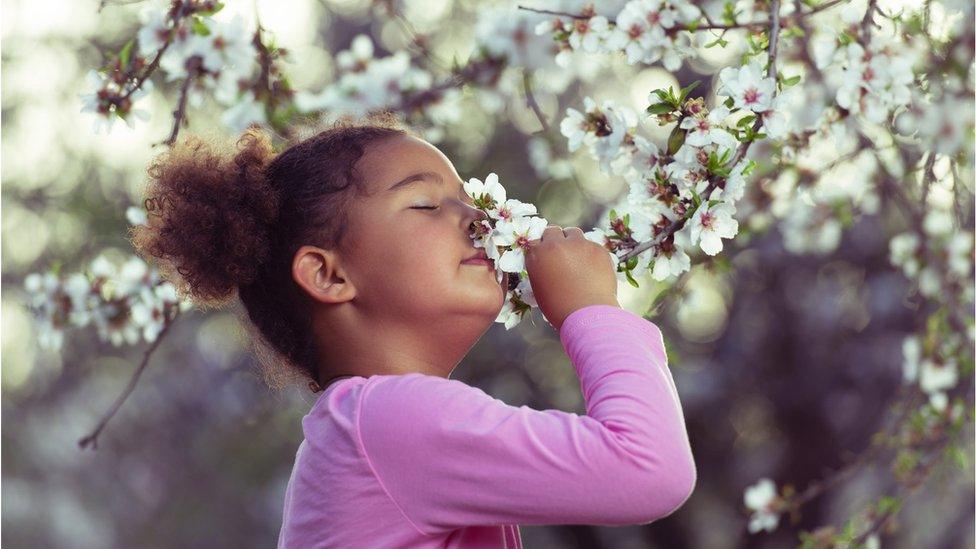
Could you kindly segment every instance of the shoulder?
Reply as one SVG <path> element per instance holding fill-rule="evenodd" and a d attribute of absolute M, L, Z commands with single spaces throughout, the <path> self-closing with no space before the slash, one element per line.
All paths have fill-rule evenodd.
<path fill-rule="evenodd" d="M 492 398 L 481 389 L 467 384 L 463 381 L 414 372 L 414 373 L 391 375 L 376 375 L 366 379 L 362 386 L 359 404 L 374 407 L 387 402 L 391 404 L 414 404 L 419 406 L 428 407 L 436 403 L 443 403 L 447 400 L 458 398 Z"/>
<path fill-rule="evenodd" d="M 360 435 L 369 440 L 391 439 L 402 440 L 407 437 L 417 440 L 432 440 L 455 435 L 458 429 L 471 427 L 480 423 L 498 418 L 501 410 L 511 408 L 502 401 L 489 395 L 483 390 L 458 380 L 415 373 L 390 376 L 375 376 L 366 382 L 359 401 L 356 422 L 360 430 Z"/>

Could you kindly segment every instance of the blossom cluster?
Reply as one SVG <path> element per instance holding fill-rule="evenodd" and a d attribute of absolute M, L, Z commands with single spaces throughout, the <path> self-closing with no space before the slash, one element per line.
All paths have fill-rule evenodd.
<path fill-rule="evenodd" d="M 27 304 L 33 315 L 39 332 L 38 341 L 41 347 L 56 351 L 62 348 L 66 330 L 94 325 L 101 340 L 107 341 L 116 346 L 124 344 L 133 345 L 140 341 L 153 342 L 176 311 L 187 311 L 193 306 L 190 302 L 180 299 L 175 286 L 161 277 L 160 273 L 137 256 L 131 256 L 120 264 L 100 254 L 89 265 L 86 271 L 59 275 L 54 272 L 32 273 L 25 277 L 24 286 L 27 293 Z M 132 225 L 146 223 L 145 212 L 134 206 L 127 209 L 126 216 Z"/>
<path fill-rule="evenodd" d="M 961 297 L 967 302 L 973 300 L 973 289 L 969 282 L 969 277 L 973 267 L 972 255 L 974 238 L 972 231 L 956 230 L 948 223 L 948 216 L 933 209 L 925 218 L 931 222 L 924 223 L 922 235 L 911 230 L 898 234 L 889 241 L 889 259 L 895 266 L 900 267 L 905 276 L 916 282 L 922 295 L 931 298 L 938 297 L 942 291 L 946 289 L 945 283 L 957 285 L 962 293 Z M 943 279 L 944 274 L 948 275 L 949 281 Z"/>
<path fill-rule="evenodd" d="M 907 384 L 917 383 L 919 387 L 929 398 L 929 403 L 934 410 L 941 412 L 946 410 L 948 403 L 948 396 L 946 392 L 958 384 L 960 373 L 959 366 L 955 357 L 959 353 L 964 338 L 963 334 L 953 333 L 939 340 L 932 352 L 924 352 L 922 341 L 918 335 L 910 335 L 905 338 L 902 345 L 903 359 L 903 382 Z"/>
<path fill-rule="evenodd" d="M 656 90 L 650 94 L 648 111 L 667 121 L 680 120 L 666 148 L 662 149 L 641 135 L 641 124 L 635 112 L 608 99 L 600 104 L 585 96 L 583 112 L 569 107 L 559 127 L 571 152 L 586 146 L 605 173 L 623 177 L 628 183 L 627 201 L 611 212 L 608 223 L 587 233 L 587 237 L 602 244 L 620 257 L 640 243 L 657 238 L 659 243 L 636 257 L 625 275 L 633 283 L 631 272 L 641 274 L 649 270 L 656 281 L 676 276 L 690 268 L 689 248 L 697 246 L 707 255 L 715 255 L 723 249 L 723 239 L 733 238 L 738 232 L 736 204 L 744 194 L 746 176 L 756 163 L 742 158 L 733 165 L 740 142 L 754 138 L 751 126 L 758 116 L 768 126 L 767 132 L 781 135 L 789 122 L 789 114 L 781 112 L 774 79 L 763 74 L 764 57 L 758 56 L 741 68 L 728 68 L 720 72 L 717 93 L 727 99 L 709 110 L 700 99 L 687 99 L 688 87 L 676 97 L 672 91 Z M 680 229 L 662 239 L 658 236 L 680 218 L 687 221 Z"/>
<path fill-rule="evenodd" d="M 559 17 L 540 22 L 535 29 L 536 34 L 550 35 L 559 46 L 559 51 L 554 60 L 562 66 L 569 66 L 570 52 L 601 53 L 625 53 L 629 64 L 662 62 L 668 70 L 678 70 L 684 58 L 695 55 L 690 32 L 675 32 L 681 30 L 692 30 L 701 22 L 702 12 L 696 5 L 685 0 L 634 0 L 627 3 L 613 21 L 604 15 L 598 15 L 593 6 L 588 6 L 578 18 L 568 19 Z"/>
<path fill-rule="evenodd" d="M 474 247 L 484 248 L 489 259 L 494 260 L 496 279 L 501 284 L 506 273 L 519 274 L 517 287 L 506 289 L 505 303 L 495 321 L 503 323 L 508 330 L 518 324 L 531 307 L 538 307 L 525 268 L 525 250 L 529 241 L 539 239 L 548 224 L 547 219 L 537 216 L 536 205 L 509 198 L 496 173 L 491 173 L 483 180 L 472 178 L 463 184 L 464 191 L 474 200 L 476 206 L 487 213 L 487 217 L 473 223 L 470 236 L 474 241 Z"/>
<path fill-rule="evenodd" d="M 57 351 L 62 348 L 65 331 L 70 328 L 83 328 L 89 325 L 94 325 L 101 340 L 110 342 L 115 346 L 136 344 L 141 340 L 154 342 L 175 308 L 186 309 L 189 304 L 178 299 L 175 287 L 161 279 L 158 273 L 135 255 L 119 266 L 103 256 L 98 256 L 91 263 L 86 273 L 73 273 L 62 278 L 52 272 L 32 273 L 25 278 L 24 286 L 29 295 L 28 304 L 34 315 L 38 329 L 38 342 L 42 347 Z"/>
<path fill-rule="evenodd" d="M 775 483 L 770 478 L 762 478 L 753 485 L 745 489 L 743 498 L 745 506 L 752 512 L 748 526 L 748 532 L 755 533 L 764 530 L 771 532 L 778 526 L 780 513 L 779 505 L 782 499 L 778 496 Z"/>
<path fill-rule="evenodd" d="M 866 44 L 848 39 L 830 26 L 826 32 L 834 32 L 834 37 L 820 38 L 814 45 L 814 60 L 817 68 L 823 71 L 835 92 L 836 104 L 854 114 L 861 114 L 869 121 L 878 124 L 885 122 L 896 107 L 908 105 L 911 95 L 911 88 L 914 84 L 914 67 L 922 57 L 922 53 L 913 43 L 896 39 L 895 35 L 879 32 L 873 33 Z M 844 21 L 853 24 L 860 20 L 860 16 L 855 13 L 855 18 L 844 15 Z M 850 10 L 844 10 L 842 14 L 850 14 Z"/>
<path fill-rule="evenodd" d="M 424 134 L 430 141 L 438 142 L 443 134 L 442 126 L 458 120 L 460 116 L 460 91 L 456 88 L 440 88 L 430 72 L 415 65 L 409 53 L 401 49 L 388 56 L 375 57 L 375 46 L 368 35 L 360 34 L 353 39 L 349 49 L 338 52 L 335 57 L 337 68 L 336 80 L 317 93 L 299 91 L 295 98 L 296 107 L 302 112 L 323 111 L 332 117 L 347 114 L 358 116 L 380 110 L 411 111 L 413 106 L 423 107 L 427 121 L 433 125 Z M 411 105 L 412 99 L 421 96 L 425 97 L 424 105 Z"/>
<path fill-rule="evenodd" d="M 221 122 L 239 131 L 251 123 L 266 123 L 265 109 L 248 84 L 257 67 L 257 50 L 253 42 L 253 32 L 240 14 L 230 18 L 217 16 L 224 4 L 216 2 L 195 0 L 182 3 L 175 9 L 158 5 L 146 6 L 139 13 L 141 25 L 135 40 L 128 43 L 111 66 L 108 74 L 94 70 L 89 71 L 88 78 L 92 91 L 80 95 L 84 105 L 81 111 L 97 113 L 93 126 L 93 132 L 110 131 L 116 118 L 124 120 L 130 127 L 134 126 L 132 115 L 144 121 L 149 119 L 149 111 L 132 108 L 135 101 L 146 96 L 152 89 L 152 81 L 135 77 L 158 56 L 158 69 L 166 75 L 166 81 L 191 79 L 186 98 L 190 105 L 199 106 L 206 94 L 212 94 L 216 100 L 227 108 L 222 115 Z"/>

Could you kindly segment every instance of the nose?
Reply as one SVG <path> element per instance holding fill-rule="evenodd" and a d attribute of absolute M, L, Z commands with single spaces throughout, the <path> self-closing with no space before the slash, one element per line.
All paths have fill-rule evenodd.
<path fill-rule="evenodd" d="M 471 225 L 477 221 L 488 218 L 487 213 L 475 206 L 464 201 L 461 201 L 463 212 L 463 220 L 464 226 L 470 228 Z"/>

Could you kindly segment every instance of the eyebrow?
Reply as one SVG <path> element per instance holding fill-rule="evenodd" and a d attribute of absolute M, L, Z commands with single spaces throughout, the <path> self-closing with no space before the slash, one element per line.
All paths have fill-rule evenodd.
<path fill-rule="evenodd" d="M 434 180 L 439 184 L 443 184 L 443 179 L 441 175 L 435 172 L 427 171 L 412 174 L 393 184 L 387 191 L 392 191 L 409 186 L 423 180 Z"/>

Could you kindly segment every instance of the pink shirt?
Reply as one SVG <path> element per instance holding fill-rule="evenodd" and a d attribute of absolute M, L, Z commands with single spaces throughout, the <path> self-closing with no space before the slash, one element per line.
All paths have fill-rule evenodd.
<path fill-rule="evenodd" d="M 460 381 L 418 373 L 345 378 L 326 387 L 302 422 L 305 440 L 299 445 L 286 493 L 278 548 L 344 547 L 521 548 L 519 525 L 569 524 L 618 525 L 646 524 L 670 515 L 690 497 L 698 478 L 679 400 L 667 362 L 661 331 L 655 324 L 628 311 L 610 305 L 592 305 L 570 313 L 558 334 L 579 378 L 587 415 L 510 405 Z"/>

